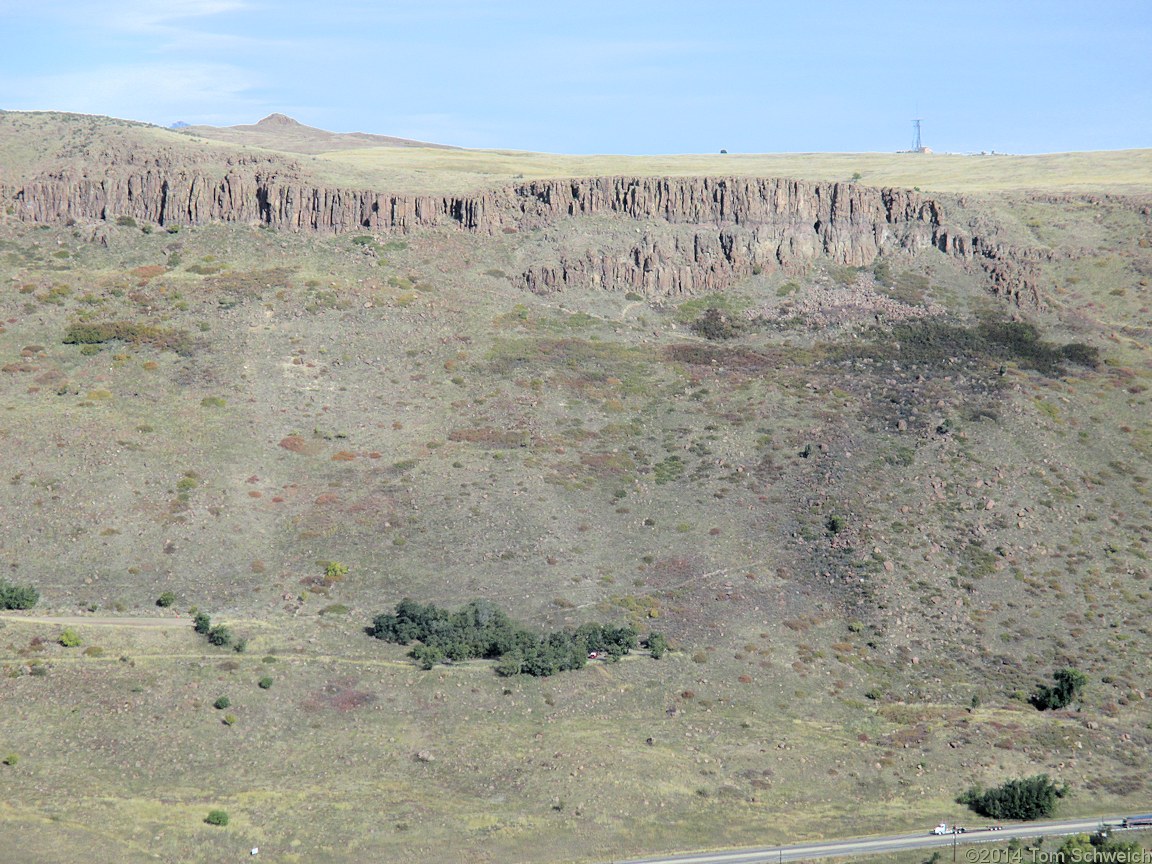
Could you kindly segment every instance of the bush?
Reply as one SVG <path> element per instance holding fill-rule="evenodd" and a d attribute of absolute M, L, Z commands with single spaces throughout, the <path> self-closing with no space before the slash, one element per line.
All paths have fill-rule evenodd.
<path fill-rule="evenodd" d="M 23 610 L 32 608 L 39 600 L 39 592 L 32 585 L 18 585 L 0 578 L 0 610 Z"/>
<path fill-rule="evenodd" d="M 213 707 L 219 710 L 227 709 L 231 704 L 230 699 L 226 696 L 221 696 L 214 702 Z"/>
<path fill-rule="evenodd" d="M 693 331 L 711 341 L 718 341 L 730 339 L 740 335 L 742 327 L 741 323 L 719 308 L 711 307 L 706 309 L 702 316 L 690 325 Z"/>
<path fill-rule="evenodd" d="M 176 598 L 173 592 L 168 591 L 163 593 L 162 593 L 156 601 L 156 606 L 163 608 L 171 607 L 175 602 Z"/>
<path fill-rule="evenodd" d="M 966 804 L 978 814 L 994 819 L 1023 820 L 1027 821 L 1045 818 L 1052 815 L 1058 800 L 1067 794 L 1067 787 L 1057 787 L 1045 773 L 1030 778 L 1009 781 L 998 787 L 984 791 L 974 788 L 965 793 L 957 799 L 959 803 Z"/>
<path fill-rule="evenodd" d="M 1058 671 L 1054 674 L 1055 686 L 1051 687 L 1041 685 L 1036 693 L 1030 698 L 1030 702 L 1039 710 L 1058 710 L 1066 707 L 1079 698 L 1087 680 L 1085 674 L 1073 668 L 1066 668 Z"/>
<path fill-rule="evenodd" d="M 205 818 L 205 823 L 216 826 L 225 826 L 229 824 L 230 818 L 228 813 L 223 810 L 211 810 Z"/>
<path fill-rule="evenodd" d="M 233 636 L 230 628 L 226 625 L 215 625 L 209 629 L 206 635 L 209 642 L 213 645 L 220 647 L 226 647 L 231 644 Z"/>
<path fill-rule="evenodd" d="M 273 677 L 266 676 L 259 679 L 258 686 L 262 689 L 266 690 L 271 688 L 273 684 Z"/>
<path fill-rule="evenodd" d="M 661 633 L 655 631 L 648 634 L 646 640 L 646 644 L 653 659 L 661 659 L 668 649 L 668 645 L 666 637 Z"/>
<path fill-rule="evenodd" d="M 61 634 L 58 641 L 61 646 L 70 648 L 77 647 L 82 644 L 82 640 L 76 632 L 70 628 L 66 628 Z"/>
<path fill-rule="evenodd" d="M 210 616 L 205 613 L 201 612 L 195 615 L 194 620 L 194 629 L 196 633 L 203 635 L 207 635 L 212 628 Z"/>

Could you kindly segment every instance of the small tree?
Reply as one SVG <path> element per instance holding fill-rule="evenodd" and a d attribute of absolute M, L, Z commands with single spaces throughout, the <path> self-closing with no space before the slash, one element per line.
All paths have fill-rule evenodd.
<path fill-rule="evenodd" d="M 196 633 L 203 635 L 207 635 L 211 628 L 211 619 L 209 615 L 199 611 L 194 618 L 194 629 Z"/>
<path fill-rule="evenodd" d="M 1066 668 L 1055 672 L 1054 677 L 1055 684 L 1051 687 L 1041 685 L 1038 690 L 1030 699 L 1031 703 L 1039 710 L 1054 710 L 1063 709 L 1073 702 L 1079 699 L 1082 691 L 1087 682 L 1087 678 L 1085 674 L 1073 668 Z"/>
<path fill-rule="evenodd" d="M 228 708 L 231 703 L 229 697 L 225 696 L 220 696 L 214 703 L 214 708 L 221 710 Z"/>
<path fill-rule="evenodd" d="M 226 811 L 217 809 L 209 812 L 204 821 L 208 824 L 216 826 L 228 826 L 230 819 L 229 815 Z"/>
<path fill-rule="evenodd" d="M 61 634 L 58 641 L 61 646 L 66 647 L 77 647 L 82 644 L 82 640 L 76 632 L 70 628 L 66 628 Z"/>
<path fill-rule="evenodd" d="M 156 601 L 156 606 L 163 608 L 171 607 L 175 603 L 176 599 L 174 592 L 166 591 L 161 594 Z"/>
<path fill-rule="evenodd" d="M 1034 820 L 1050 816 L 1055 809 L 1057 801 L 1067 794 L 1067 787 L 1057 787 L 1045 773 L 1028 778 L 1009 781 L 998 787 L 984 791 L 974 788 L 959 797 L 957 802 L 969 805 L 973 810 L 981 815 L 995 819 Z"/>
<path fill-rule="evenodd" d="M 259 679 L 257 683 L 259 688 L 266 690 L 271 688 L 273 684 L 273 678 L 269 676 L 264 676 Z"/>
<path fill-rule="evenodd" d="M 209 642 L 215 646 L 226 647 L 232 642 L 232 633 L 229 627 L 221 624 L 211 627 L 206 634 Z"/>
<path fill-rule="evenodd" d="M 23 610 L 32 608 L 39 600 L 39 591 L 30 585 L 18 585 L 0 578 L 0 610 Z"/>
<path fill-rule="evenodd" d="M 646 643 L 652 658 L 657 659 L 661 659 L 668 649 L 668 643 L 666 637 L 661 633 L 654 631 L 649 633 L 646 639 Z"/>

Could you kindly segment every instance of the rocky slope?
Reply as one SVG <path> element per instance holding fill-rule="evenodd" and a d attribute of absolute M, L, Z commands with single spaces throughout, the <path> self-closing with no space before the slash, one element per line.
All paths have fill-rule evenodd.
<path fill-rule="evenodd" d="M 935 249 L 983 269 L 993 291 L 1018 303 L 1038 304 L 1041 294 L 1031 253 L 995 241 L 995 228 L 966 216 L 962 205 L 942 202 L 915 192 L 850 184 L 750 178 L 642 178 L 616 177 L 537 181 L 465 196 L 393 195 L 377 191 L 331 188 L 309 184 L 291 163 L 242 156 L 221 176 L 159 159 L 148 165 L 138 158 L 107 166 L 105 172 L 48 171 L 20 185 L 0 189 L 10 211 L 21 220 L 53 224 L 130 218 L 169 227 L 214 222 L 260 224 L 283 230 L 313 232 L 405 232 L 442 225 L 489 234 L 539 229 L 579 217 L 607 215 L 649 226 L 662 223 L 680 228 L 674 232 L 643 231 L 638 242 L 527 266 L 517 279 L 526 290 L 546 294 L 576 286 L 632 290 L 655 296 L 718 291 L 753 273 L 780 268 L 791 273 L 819 257 L 847 266 L 868 266 L 879 256 Z"/>

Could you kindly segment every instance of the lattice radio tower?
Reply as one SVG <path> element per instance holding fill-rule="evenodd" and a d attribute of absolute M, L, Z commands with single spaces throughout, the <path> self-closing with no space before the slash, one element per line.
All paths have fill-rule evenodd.
<path fill-rule="evenodd" d="M 912 121 L 914 126 L 914 141 L 912 147 L 912 152 L 922 152 L 923 148 L 921 136 L 921 126 L 922 118 L 917 118 Z"/>

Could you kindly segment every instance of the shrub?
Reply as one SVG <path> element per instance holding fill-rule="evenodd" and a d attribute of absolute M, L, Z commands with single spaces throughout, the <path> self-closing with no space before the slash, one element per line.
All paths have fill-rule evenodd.
<path fill-rule="evenodd" d="M 119 341 L 134 345 L 147 345 L 159 350 L 170 350 L 182 355 L 190 354 L 194 347 L 191 339 L 186 331 L 138 322 L 120 320 L 99 322 L 78 322 L 68 326 L 62 344 L 97 345 L 112 341 Z"/>
<path fill-rule="evenodd" d="M 156 601 L 156 606 L 163 608 L 171 607 L 175 602 L 176 598 L 173 592 L 167 591 L 161 594 Z"/>
<path fill-rule="evenodd" d="M 209 812 L 204 821 L 208 824 L 216 826 L 225 826 L 229 824 L 230 819 L 229 815 L 226 811 L 217 809 Z"/>
<path fill-rule="evenodd" d="M 1053 812 L 1058 800 L 1067 794 L 1067 787 L 1057 787 L 1045 773 L 1029 778 L 1009 781 L 998 787 L 984 791 L 974 788 L 959 797 L 957 802 L 969 805 L 978 814 L 994 819 L 1031 820 L 1049 817 Z"/>
<path fill-rule="evenodd" d="M 646 641 L 651 657 L 655 659 L 661 659 L 668 649 L 668 645 L 666 637 L 661 633 L 655 631 L 648 634 Z"/>
<path fill-rule="evenodd" d="M 82 640 L 76 632 L 70 628 L 66 628 L 61 634 L 58 641 L 61 646 L 70 648 L 77 647 L 82 644 Z"/>
<path fill-rule="evenodd" d="M 711 307 L 706 309 L 702 316 L 690 325 L 693 331 L 711 341 L 717 341 L 731 339 L 741 334 L 741 323 L 719 308 Z"/>
<path fill-rule="evenodd" d="M 212 628 L 210 616 L 205 613 L 201 612 L 195 615 L 194 620 L 194 629 L 198 634 L 207 635 Z"/>
<path fill-rule="evenodd" d="M 230 628 L 226 625 L 215 625 L 210 628 L 206 635 L 209 642 L 213 645 L 220 647 L 227 647 L 232 641 L 232 633 Z"/>
<path fill-rule="evenodd" d="M 230 699 L 226 696 L 221 696 L 213 703 L 213 707 L 219 710 L 227 709 L 231 704 Z"/>
<path fill-rule="evenodd" d="M 5 766 L 14 767 L 19 763 L 19 755 L 15 753 L 8 753 L 2 761 Z"/>
<path fill-rule="evenodd" d="M 7 610 L 23 610 L 32 608 L 39 600 L 39 592 L 32 585 L 18 585 L 0 578 L 0 609 Z"/>
<path fill-rule="evenodd" d="M 273 684 L 273 678 L 268 676 L 264 676 L 257 682 L 259 688 L 266 690 L 271 688 Z"/>
<path fill-rule="evenodd" d="M 1055 685 L 1051 687 L 1041 685 L 1036 693 L 1030 698 L 1030 702 L 1039 710 L 1057 710 L 1062 709 L 1078 699 L 1087 681 L 1085 674 L 1071 667 L 1057 671 L 1054 675 Z"/>

